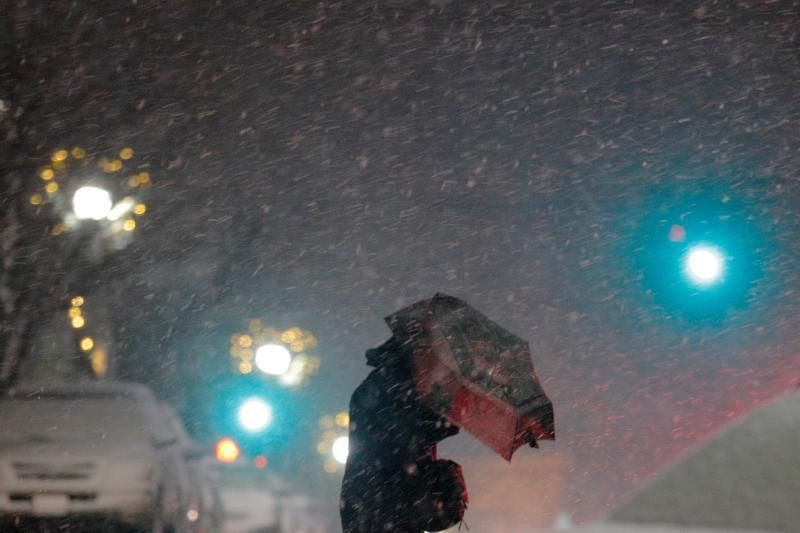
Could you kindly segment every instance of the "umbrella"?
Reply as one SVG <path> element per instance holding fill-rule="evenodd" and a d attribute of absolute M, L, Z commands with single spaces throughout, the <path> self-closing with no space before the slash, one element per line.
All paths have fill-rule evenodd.
<path fill-rule="evenodd" d="M 800 531 L 800 413 L 800 393 L 793 392 L 784 395 L 724 429 L 661 473 L 639 491 L 624 505 L 611 514 L 611 520 L 620 523 L 670 524 L 683 527 L 778 531 Z"/>
<path fill-rule="evenodd" d="M 413 380 L 423 402 L 446 417 L 453 423 L 464 428 L 508 461 L 516 449 L 527 442 L 536 448 L 538 439 L 555 439 L 553 406 L 543 390 L 535 373 L 528 343 L 503 328 L 458 298 L 437 293 L 433 298 L 416 303 L 386 318 L 387 323 L 396 338 L 411 348 Z"/>

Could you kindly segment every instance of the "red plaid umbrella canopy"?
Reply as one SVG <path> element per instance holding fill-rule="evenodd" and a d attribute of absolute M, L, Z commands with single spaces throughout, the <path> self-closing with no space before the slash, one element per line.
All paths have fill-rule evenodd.
<path fill-rule="evenodd" d="M 509 461 L 517 448 L 526 443 L 536 447 L 538 439 L 555 439 L 553 408 L 535 373 L 528 343 L 501 327 L 460 299 L 437 293 L 433 298 L 416 303 L 385 318 L 395 337 L 410 347 L 413 354 L 413 376 L 418 391 L 427 405 L 444 415 L 453 423 L 465 429 Z"/>

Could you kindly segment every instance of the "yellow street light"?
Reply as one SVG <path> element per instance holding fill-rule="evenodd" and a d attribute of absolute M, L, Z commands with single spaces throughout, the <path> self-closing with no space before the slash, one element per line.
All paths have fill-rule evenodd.
<path fill-rule="evenodd" d="M 335 419 L 336 425 L 342 428 L 349 428 L 349 413 L 342 411 L 336 415 Z"/>
<path fill-rule="evenodd" d="M 91 351 L 94 346 L 94 342 L 92 338 L 90 337 L 85 337 L 80 340 L 80 346 L 83 351 Z"/>
<path fill-rule="evenodd" d="M 287 344 L 290 344 L 299 340 L 302 336 L 302 332 L 299 327 L 293 327 L 284 331 L 281 335 L 281 341 Z"/>
<path fill-rule="evenodd" d="M 108 173 L 112 173 L 120 171 L 122 169 L 123 165 L 122 161 L 118 159 L 114 159 L 105 163 L 103 166 L 103 170 Z"/>
<path fill-rule="evenodd" d="M 72 317 L 71 324 L 74 329 L 79 329 L 85 326 L 85 319 L 81 316 Z"/>
<path fill-rule="evenodd" d="M 107 352 L 101 347 L 97 347 L 90 355 L 91 366 L 96 376 L 103 377 L 107 374 L 108 368 L 108 361 Z"/>
<path fill-rule="evenodd" d="M 219 440 L 215 445 L 215 455 L 218 461 L 227 464 L 234 463 L 239 457 L 241 452 L 237 443 L 231 438 L 226 437 Z"/>

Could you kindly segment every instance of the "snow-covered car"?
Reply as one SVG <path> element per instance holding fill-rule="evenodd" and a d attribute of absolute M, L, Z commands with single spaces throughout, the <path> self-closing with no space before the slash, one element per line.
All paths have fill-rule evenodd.
<path fill-rule="evenodd" d="M 206 465 L 207 459 L 195 456 L 189 461 L 190 478 L 193 483 L 193 490 L 189 493 L 188 504 L 186 514 L 189 526 L 186 531 L 189 533 L 222 533 L 224 525 L 224 511 L 221 496 L 213 476 Z"/>
<path fill-rule="evenodd" d="M 176 481 L 169 471 L 167 450 L 176 445 L 177 439 L 163 419 L 153 394 L 143 385 L 115 382 L 16 388 L 0 397 L 0 520 L 69 516 L 105 518 L 141 527 L 145 532 L 175 529 L 174 521 L 165 511 L 164 494 L 175 490 Z"/>
<path fill-rule="evenodd" d="M 179 528 L 180 533 L 219 533 L 223 525 L 223 513 L 222 504 L 214 477 L 209 466 L 209 459 L 203 452 L 202 448 L 190 437 L 177 413 L 170 406 L 163 406 L 162 410 L 171 429 L 177 438 L 177 444 L 172 451 L 181 485 Z"/>

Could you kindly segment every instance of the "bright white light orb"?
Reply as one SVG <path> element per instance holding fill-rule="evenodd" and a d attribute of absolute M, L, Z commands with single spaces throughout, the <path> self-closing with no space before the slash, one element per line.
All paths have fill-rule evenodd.
<path fill-rule="evenodd" d="M 263 430 L 271 424 L 272 420 L 272 409 L 270 405 L 264 401 L 258 398 L 250 398 L 243 403 L 239 409 L 237 414 L 240 425 L 246 430 L 250 432 L 257 432 Z"/>
<path fill-rule="evenodd" d="M 291 366 L 292 358 L 291 354 L 287 348 L 281 345 L 275 344 L 267 344 L 257 348 L 255 356 L 255 363 L 257 368 L 267 374 L 279 376 L 287 372 Z"/>
<path fill-rule="evenodd" d="M 73 211 L 78 219 L 83 219 L 102 220 L 108 216 L 112 208 L 112 200 L 109 192 L 101 188 L 90 186 L 85 186 L 78 189 L 73 196 Z"/>
<path fill-rule="evenodd" d="M 347 460 L 349 452 L 349 439 L 347 436 L 343 436 L 336 439 L 333 443 L 331 452 L 333 457 L 337 462 L 341 464 L 345 464 Z"/>
<path fill-rule="evenodd" d="M 723 269 L 723 258 L 721 253 L 716 249 L 704 246 L 699 246 L 690 250 L 687 256 L 686 265 L 687 272 L 692 280 L 699 284 L 709 284 L 715 282 L 721 277 Z"/>

